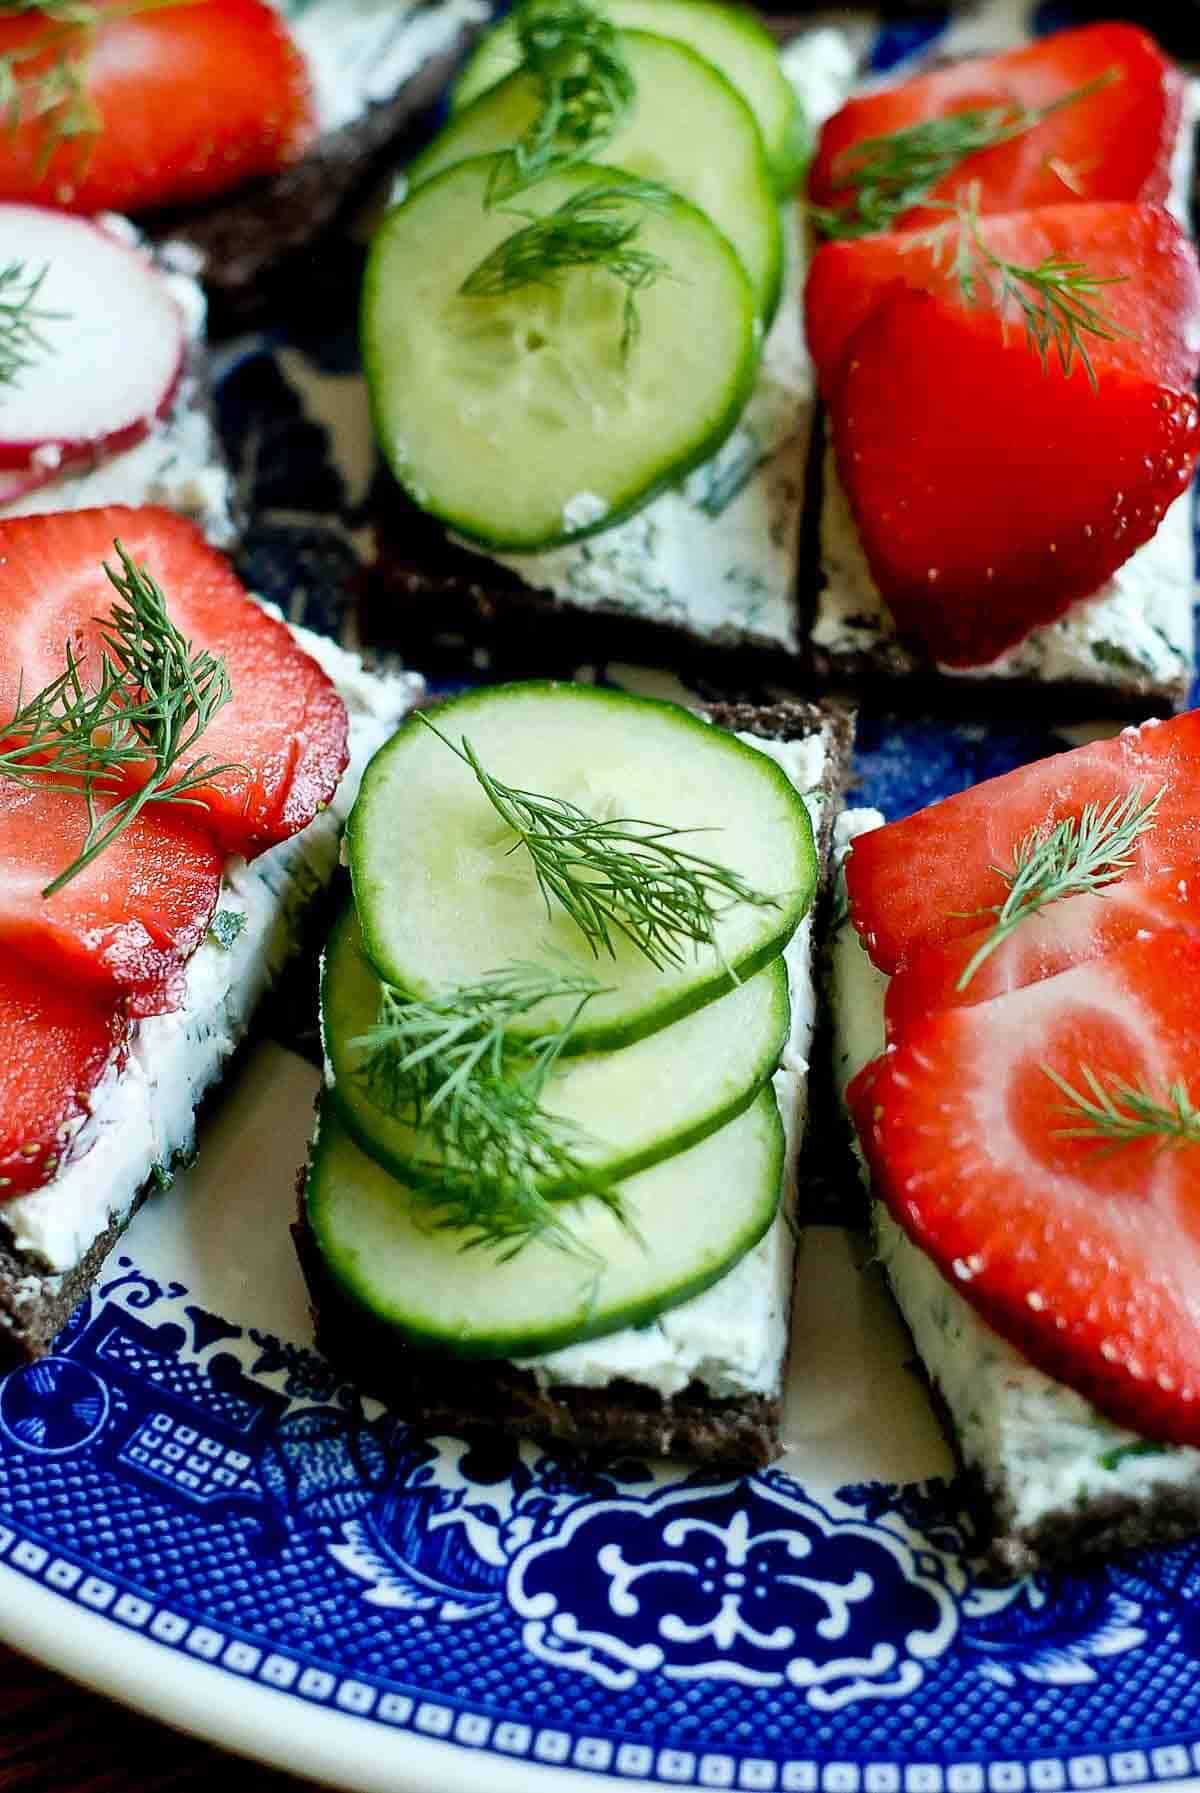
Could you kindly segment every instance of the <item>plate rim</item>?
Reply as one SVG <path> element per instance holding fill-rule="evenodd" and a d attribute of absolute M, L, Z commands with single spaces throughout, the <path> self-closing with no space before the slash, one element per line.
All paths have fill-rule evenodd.
<path fill-rule="evenodd" d="M 346 1712 L 315 1705 L 199 1659 L 193 1661 L 129 1627 L 78 1605 L 5 1563 L 0 1563 L 0 1641 L 22 1656 L 131 1711 L 242 1758 L 351 1793 L 463 1793 L 465 1762 L 477 1762 L 476 1793 L 532 1793 L 568 1793 L 591 1793 L 603 1783 L 661 1793 L 661 1782 L 540 1762 L 528 1755 L 509 1759 L 491 1750 L 422 1736 L 408 1728 L 389 1729 Z M 1152 1793 L 1200 1793 L 1200 1779 L 1155 1783 Z M 122 1638 L 121 1649 L 113 1649 L 114 1632 Z M 229 1684 L 222 1698 L 220 1676 Z"/>

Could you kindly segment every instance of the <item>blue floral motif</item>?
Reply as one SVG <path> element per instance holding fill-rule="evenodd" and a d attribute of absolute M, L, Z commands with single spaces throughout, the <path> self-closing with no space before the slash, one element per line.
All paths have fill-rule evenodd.
<path fill-rule="evenodd" d="M 925 1663 L 945 1651 L 957 1628 L 957 1607 L 933 1555 L 921 1567 L 910 1545 L 892 1532 L 833 1515 L 783 1477 L 707 1487 L 670 1487 L 651 1496 L 589 1503 L 569 1514 L 557 1533 L 521 1552 L 508 1578 L 508 1599 L 524 1623 L 525 1648 L 543 1659 L 589 1673 L 611 1689 L 629 1688 L 642 1674 L 658 1671 L 671 1680 L 728 1679 L 749 1687 L 795 1686 L 817 1709 L 832 1710 L 859 1698 L 903 1697 L 920 1684 Z"/>
<path fill-rule="evenodd" d="M 1001 1688 L 1016 1688 L 1021 1682 L 1061 1686 L 1096 1682 L 1105 1660 L 1141 1648 L 1148 1636 L 1141 1604 L 1116 1591 L 1102 1572 L 1093 1579 L 1066 1578 L 1052 1584 L 1044 1577 L 1033 1578 L 1005 1589 L 974 1589 L 964 1603 L 963 1648 L 976 1659 L 978 1673 Z"/>

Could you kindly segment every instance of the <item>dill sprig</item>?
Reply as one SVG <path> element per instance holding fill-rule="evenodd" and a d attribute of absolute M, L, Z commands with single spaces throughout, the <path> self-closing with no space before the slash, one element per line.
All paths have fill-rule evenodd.
<path fill-rule="evenodd" d="M 670 203 L 671 195 L 655 182 L 619 178 L 611 182 L 598 181 L 573 194 L 552 211 L 541 216 L 509 208 L 529 221 L 489 253 L 464 280 L 459 290 L 463 296 L 495 298 L 532 286 L 554 289 L 568 270 L 592 267 L 606 272 L 626 288 L 620 348 L 626 358 L 635 345 L 640 327 L 636 295 L 660 277 L 668 268 L 662 258 L 636 244 L 641 225 L 636 207 L 660 208 Z"/>
<path fill-rule="evenodd" d="M 990 249 L 980 230 L 977 187 L 953 208 L 954 218 L 922 235 L 920 242 L 932 250 L 935 265 L 940 265 L 942 253 L 951 235 L 955 243 L 954 270 L 965 303 L 972 306 L 980 302 L 980 287 L 998 312 L 1005 334 L 1013 306 L 1020 314 L 1029 346 L 1038 354 L 1044 372 L 1048 371 L 1051 352 L 1055 352 L 1064 375 L 1069 377 L 1078 357 L 1094 390 L 1099 384 L 1085 338 L 1090 335 L 1107 342 L 1131 335 L 1092 302 L 1092 296 L 1107 287 L 1125 283 L 1125 275 L 1102 276 L 1092 273 L 1085 263 L 1060 256 L 1049 255 L 1033 266 L 1007 260 Z"/>
<path fill-rule="evenodd" d="M 79 874 L 153 802 L 204 806 L 195 791 L 236 767 L 190 756 L 207 726 L 232 695 L 224 661 L 206 650 L 195 650 L 171 620 L 163 593 L 146 569 L 135 564 L 118 539 L 114 544 L 122 569 L 118 574 L 106 562 L 103 570 L 118 596 L 102 629 L 99 675 L 86 683 L 69 641 L 65 649 L 65 670 L 29 700 L 19 690 L 14 714 L 0 725 L 0 776 L 26 786 L 78 790 L 87 800 L 88 830 L 80 853 L 41 893 L 48 898 Z M 124 790 L 127 774 L 146 770 L 148 774 L 136 789 Z"/>
<path fill-rule="evenodd" d="M 1028 918 L 1053 903 L 1069 897 L 1098 892 L 1121 878 L 1134 862 L 1138 839 L 1153 825 L 1163 789 L 1145 802 L 1140 784 L 1103 806 L 1087 803 L 1079 817 L 1065 818 L 1043 836 L 1035 828 L 1017 845 L 1011 868 L 992 867 L 1010 886 L 1004 903 L 982 913 L 995 915 L 995 925 L 966 966 L 955 987 L 963 992 L 982 965 Z"/>
<path fill-rule="evenodd" d="M 486 770 L 465 736 L 457 746 L 424 714 L 420 719 L 470 768 L 498 816 L 515 837 L 510 851 L 527 851 L 548 915 L 558 905 L 578 927 L 593 955 L 615 957 L 617 940 L 625 939 L 658 969 L 684 963 L 686 945 L 717 950 L 716 921 L 739 904 L 775 908 L 779 899 L 755 890 L 733 870 L 678 845 L 685 835 L 700 832 L 632 818 L 598 819 L 567 799 L 510 786 Z"/>
<path fill-rule="evenodd" d="M 1113 1147 L 1145 1140 L 1155 1140 L 1162 1149 L 1200 1144 L 1200 1110 L 1194 1105 L 1183 1080 L 1172 1082 L 1164 1099 L 1157 1098 L 1144 1083 L 1132 1084 L 1111 1076 L 1107 1086 L 1090 1066 L 1081 1065 L 1080 1074 L 1088 1093 L 1074 1087 L 1050 1066 L 1043 1064 L 1042 1069 L 1066 1100 L 1065 1114 L 1076 1124 L 1055 1130 L 1058 1137 L 1102 1141 Z"/>
<path fill-rule="evenodd" d="M 534 1239 L 590 1258 L 562 1216 L 563 1200 L 595 1195 L 622 1221 L 628 1223 L 619 1192 L 587 1167 L 577 1154 L 585 1139 L 578 1129 L 542 1108 L 544 1089 L 585 1008 L 602 987 L 591 976 L 529 964 L 515 964 L 433 998 L 414 999 L 384 984 L 376 1026 L 351 1044 L 364 1055 L 357 1071 L 373 1104 L 423 1132 L 429 1151 L 406 1167 L 405 1181 L 439 1228 L 464 1232 L 463 1249 L 489 1247 L 508 1260 Z M 511 1038 L 514 1024 L 547 1002 L 571 1005 L 560 1026 L 518 1047 Z"/>
<path fill-rule="evenodd" d="M 593 158 L 609 142 L 635 100 L 636 85 L 625 56 L 620 35 L 615 25 L 583 0 L 524 0 L 514 15 L 523 72 L 535 82 L 538 92 L 538 112 L 520 139 L 498 159 L 489 180 L 487 205 L 508 201 L 552 173 Z"/>
<path fill-rule="evenodd" d="M 39 327 L 62 316 L 38 307 L 37 300 L 48 271 L 47 265 L 35 274 L 29 274 L 23 261 L 13 260 L 0 270 L 0 385 L 11 384 L 49 348 Z"/>
<path fill-rule="evenodd" d="M 852 238 L 886 230 L 897 217 L 925 201 L 932 189 L 970 156 L 1026 134 L 1054 114 L 1085 99 L 1120 78 L 1116 67 L 1042 107 L 1025 107 L 1014 101 L 970 109 L 923 121 L 849 146 L 836 169 L 837 191 L 850 193 L 849 205 L 813 209 L 816 226 L 824 235 L 836 238 Z"/>

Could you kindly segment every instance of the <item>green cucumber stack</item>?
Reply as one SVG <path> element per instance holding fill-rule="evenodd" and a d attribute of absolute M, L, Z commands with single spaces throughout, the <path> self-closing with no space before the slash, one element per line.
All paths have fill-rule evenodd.
<path fill-rule="evenodd" d="M 785 773 L 765 755 L 675 706 L 589 686 L 528 684 L 477 691 L 406 723 L 370 765 L 347 832 L 354 898 L 327 948 L 321 989 L 327 1076 L 304 1196 L 308 1237 L 340 1299 L 381 1335 L 454 1357 L 519 1358 L 644 1323 L 716 1282 L 765 1234 L 779 1206 L 785 1142 L 771 1081 L 789 1032 L 788 981 L 781 954 L 812 901 L 817 865 L 807 809 Z"/>
<path fill-rule="evenodd" d="M 772 41 L 747 14 L 707 0 L 526 0 L 486 37 L 464 72 L 448 125 L 409 170 L 407 197 L 385 219 L 372 246 L 363 295 L 363 348 L 377 433 L 393 472 L 412 499 L 468 541 L 498 551 L 537 552 L 614 526 L 714 454 L 736 423 L 752 390 L 764 334 L 779 297 L 782 275 L 780 201 L 799 177 L 807 133 Z"/>

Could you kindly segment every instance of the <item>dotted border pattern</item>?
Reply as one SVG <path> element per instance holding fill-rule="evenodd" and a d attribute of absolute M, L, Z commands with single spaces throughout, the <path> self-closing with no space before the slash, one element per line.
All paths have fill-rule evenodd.
<path fill-rule="evenodd" d="M 926 1763 L 784 1760 L 694 1752 L 509 1721 L 336 1674 L 281 1650 L 269 1650 L 155 1603 L 9 1527 L 0 1526 L 0 1562 L 91 1612 L 146 1635 L 167 1648 L 318 1706 L 466 1748 L 622 1778 L 655 1781 L 665 1786 L 740 1790 L 744 1793 L 1082 1793 L 1147 1783 L 1175 1784 L 1200 1774 L 1200 1742 L 1086 1753 L 1066 1758 L 1034 1758 L 992 1762 Z"/>

